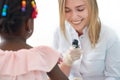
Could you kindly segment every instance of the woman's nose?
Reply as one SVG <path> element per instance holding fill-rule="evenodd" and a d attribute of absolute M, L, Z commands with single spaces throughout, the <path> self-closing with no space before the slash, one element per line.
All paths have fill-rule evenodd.
<path fill-rule="evenodd" d="M 75 11 L 73 11 L 71 17 L 73 19 L 79 18 L 78 17 L 79 14 Z"/>

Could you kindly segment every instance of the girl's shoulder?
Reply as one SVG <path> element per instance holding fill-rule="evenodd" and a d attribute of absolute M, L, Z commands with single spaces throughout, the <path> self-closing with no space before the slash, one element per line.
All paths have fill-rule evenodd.
<path fill-rule="evenodd" d="M 59 58 L 59 53 L 51 48 L 47 46 L 37 46 L 39 47 L 35 47 L 30 49 L 23 49 L 16 51 L 8 51 L 0 50 L 0 75 L 4 75 L 15 76 L 19 75 L 26 74 L 32 71 L 35 72 L 33 71 L 45 72 L 49 72 L 56 64 Z"/>

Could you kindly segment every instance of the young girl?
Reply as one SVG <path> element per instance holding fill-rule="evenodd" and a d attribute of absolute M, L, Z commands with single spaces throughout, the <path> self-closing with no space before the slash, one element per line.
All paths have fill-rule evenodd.
<path fill-rule="evenodd" d="M 68 79 L 60 70 L 57 64 L 57 63 L 59 56 L 58 52 L 55 51 L 48 47 L 44 46 L 37 47 L 31 48 L 33 47 L 26 43 L 26 40 L 32 35 L 33 29 L 34 18 L 36 17 L 37 13 L 36 5 L 34 0 L 0 0 L 0 34 L 1 38 L 0 49 L 0 80 L 48 80 L 48 75 L 51 80 L 68 80 Z"/>

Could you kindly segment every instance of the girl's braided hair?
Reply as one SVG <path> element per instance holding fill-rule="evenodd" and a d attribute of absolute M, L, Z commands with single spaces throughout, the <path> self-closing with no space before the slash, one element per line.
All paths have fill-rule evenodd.
<path fill-rule="evenodd" d="M 5 33 L 9 33 L 7 34 L 17 32 L 24 23 L 30 18 L 35 18 L 37 14 L 37 12 L 35 2 L 34 0 L 0 0 L 0 33 L 4 32 Z"/>

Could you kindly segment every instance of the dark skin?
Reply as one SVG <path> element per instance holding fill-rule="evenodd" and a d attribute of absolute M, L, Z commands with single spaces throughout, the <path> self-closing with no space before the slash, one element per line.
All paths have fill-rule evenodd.
<path fill-rule="evenodd" d="M 29 49 L 33 47 L 31 46 L 26 43 L 26 39 L 30 37 L 32 34 L 33 30 L 33 20 L 29 19 L 22 27 L 19 31 L 19 33 L 14 34 L 16 35 L 11 35 L 4 33 L 0 33 L 1 38 L 0 49 L 5 50 L 11 50 L 16 51 L 22 49 Z M 54 68 L 49 72 L 47 73 L 50 79 L 51 80 L 68 80 L 68 79 L 65 75 L 60 69 L 57 64 L 56 64 Z M 30 29 L 31 31 L 32 29 L 32 32 L 30 33 L 28 33 Z"/>

